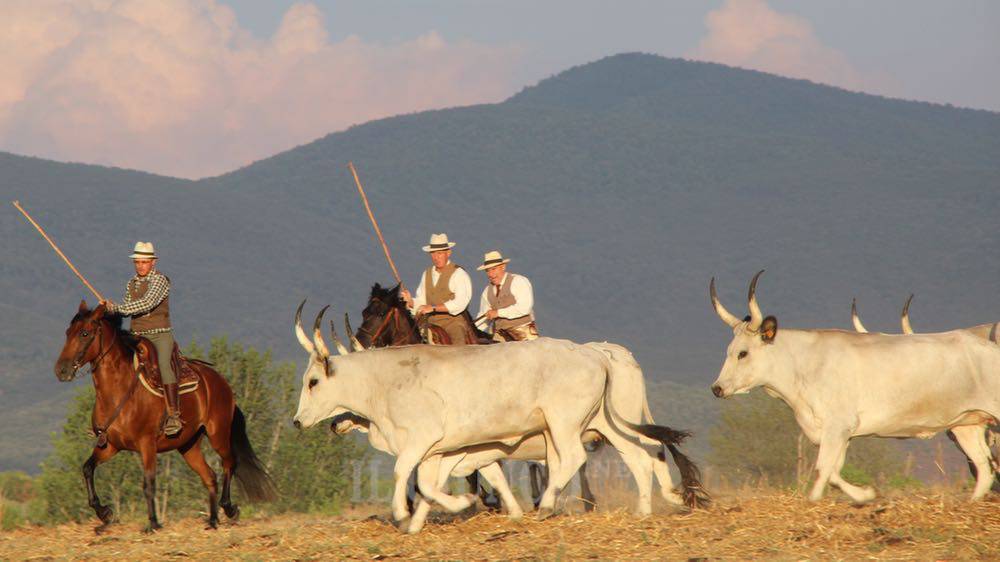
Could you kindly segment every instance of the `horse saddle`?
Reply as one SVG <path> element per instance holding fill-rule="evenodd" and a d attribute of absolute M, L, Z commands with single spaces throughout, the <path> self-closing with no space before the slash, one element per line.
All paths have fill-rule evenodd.
<path fill-rule="evenodd" d="M 141 337 L 133 359 L 133 366 L 138 371 L 140 380 L 145 388 L 154 395 L 163 397 L 163 385 L 155 348 L 150 341 Z M 178 380 L 178 394 L 193 392 L 198 388 L 200 377 L 191 364 L 198 364 L 211 365 L 206 362 L 187 358 L 182 355 L 176 342 L 172 350 L 171 365 Z"/>

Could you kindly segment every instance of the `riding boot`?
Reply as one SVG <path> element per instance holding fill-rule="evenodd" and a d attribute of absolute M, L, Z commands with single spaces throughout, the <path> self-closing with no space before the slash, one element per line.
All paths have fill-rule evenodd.
<path fill-rule="evenodd" d="M 164 432 L 167 437 L 173 436 L 181 432 L 182 428 L 182 421 L 180 415 L 178 389 L 178 383 L 163 384 L 167 407 L 167 417 L 164 426 Z"/>

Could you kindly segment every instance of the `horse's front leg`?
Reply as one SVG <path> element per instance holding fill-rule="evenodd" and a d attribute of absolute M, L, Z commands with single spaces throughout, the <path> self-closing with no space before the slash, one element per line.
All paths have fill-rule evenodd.
<path fill-rule="evenodd" d="M 82 470 L 88 494 L 88 504 L 92 507 L 102 523 L 99 527 L 95 528 L 95 532 L 99 533 L 105 530 L 114 520 L 114 514 L 111 508 L 101 503 L 97 494 L 94 479 L 94 475 L 96 467 L 113 457 L 118 451 L 113 445 L 108 444 L 103 448 L 94 448 L 91 455 L 83 465 Z"/>
<path fill-rule="evenodd" d="M 155 482 L 157 459 L 157 453 L 155 441 L 145 441 L 140 446 L 140 452 L 143 469 L 143 491 L 146 499 L 149 523 L 143 530 L 144 533 L 152 533 L 162 528 L 157 518 L 155 507 Z"/>

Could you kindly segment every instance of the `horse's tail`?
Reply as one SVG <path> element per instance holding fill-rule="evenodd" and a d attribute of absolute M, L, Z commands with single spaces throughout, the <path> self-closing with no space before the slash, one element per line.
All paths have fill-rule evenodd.
<path fill-rule="evenodd" d="M 278 498 L 277 488 L 263 465 L 254 452 L 246 431 L 246 420 L 240 408 L 235 406 L 230 435 L 230 447 L 236 461 L 235 475 L 244 493 L 250 501 L 272 501 Z"/>

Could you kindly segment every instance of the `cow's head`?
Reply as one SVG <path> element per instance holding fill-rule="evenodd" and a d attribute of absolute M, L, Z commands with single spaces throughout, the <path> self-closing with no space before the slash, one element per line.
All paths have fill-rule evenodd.
<path fill-rule="evenodd" d="M 301 314 L 305 300 L 299 306 L 296 312 L 294 331 L 300 344 L 309 354 L 302 380 L 302 388 L 297 412 L 293 420 L 294 425 L 299 428 L 312 426 L 320 421 L 344 411 L 337 404 L 338 393 L 336 375 L 338 358 L 331 355 L 323 337 L 321 329 L 323 316 L 328 307 L 321 309 L 314 322 L 312 340 L 307 336 L 301 324 Z M 330 326 L 334 343 L 339 355 L 346 355 L 350 353 L 340 340 L 331 320 Z"/>
<path fill-rule="evenodd" d="M 752 388 L 766 384 L 766 377 L 774 367 L 774 343 L 777 337 L 778 323 L 774 316 L 763 317 L 755 296 L 756 284 L 763 270 L 755 275 L 750 284 L 748 296 L 749 315 L 742 320 L 728 312 L 718 299 L 713 278 L 710 283 L 710 295 L 713 306 L 721 320 L 733 329 L 734 337 L 727 349 L 726 357 L 718 378 L 712 386 L 712 393 L 718 397 L 726 397 L 736 394 L 749 392 Z"/>

